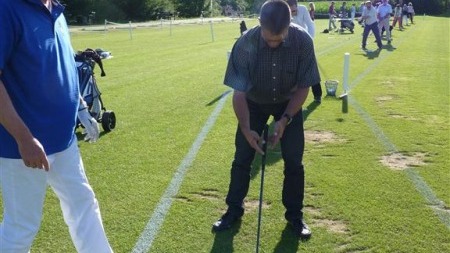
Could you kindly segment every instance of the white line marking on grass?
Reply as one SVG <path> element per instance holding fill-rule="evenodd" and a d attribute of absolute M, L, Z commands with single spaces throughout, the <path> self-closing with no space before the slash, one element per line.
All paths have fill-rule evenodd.
<path fill-rule="evenodd" d="M 144 253 L 149 251 L 156 236 L 169 210 L 173 200 L 173 197 L 177 194 L 187 170 L 191 165 L 208 133 L 214 124 L 218 116 L 223 108 L 229 93 L 231 92 L 228 91 L 223 93 L 221 98 L 197 137 L 187 154 L 178 167 L 169 185 L 160 200 L 150 219 L 132 251 L 134 253 Z"/>
<path fill-rule="evenodd" d="M 447 209 L 445 203 L 436 196 L 432 190 L 418 173 L 417 171 L 411 168 L 407 168 L 405 171 L 407 175 L 417 190 L 425 199 L 432 208 L 434 212 L 444 225 L 450 230 L 450 213 Z M 357 102 L 353 97 L 349 96 L 349 102 L 355 109 L 360 116 L 364 119 L 375 135 L 381 142 L 389 152 L 399 152 L 395 145 L 386 137 L 382 130 L 369 115 L 364 110 Z M 364 77 L 368 75 L 371 71 L 375 69 L 378 64 L 384 59 L 392 53 L 388 52 L 388 54 L 381 57 L 377 58 L 375 62 L 369 66 L 366 70 L 356 77 L 349 87 L 349 91 L 358 84 L 359 84 Z M 405 37 L 401 42 L 406 39 Z"/>
<path fill-rule="evenodd" d="M 437 197 L 432 190 L 418 173 L 417 171 L 411 168 L 407 168 L 405 171 L 407 175 L 412 182 L 415 187 L 418 191 L 425 199 L 432 208 L 434 212 L 438 217 L 444 225 L 446 225 L 449 230 L 450 228 L 450 212 L 446 210 L 446 204 Z M 382 143 L 388 151 L 394 153 L 399 151 L 391 141 L 386 137 L 381 129 L 373 120 L 352 97 L 349 97 L 349 103 L 354 107 L 357 112 L 366 122 L 375 135 Z"/>

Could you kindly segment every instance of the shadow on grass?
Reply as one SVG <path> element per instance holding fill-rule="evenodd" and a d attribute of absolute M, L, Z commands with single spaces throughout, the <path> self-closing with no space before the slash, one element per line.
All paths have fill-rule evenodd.
<path fill-rule="evenodd" d="M 368 58 L 366 59 L 370 59 L 372 60 L 379 57 L 381 50 L 377 49 L 378 50 L 366 50 L 364 55 L 364 56 Z"/>
<path fill-rule="evenodd" d="M 299 242 L 299 238 L 294 234 L 290 225 L 287 224 L 282 232 L 280 240 L 277 244 L 273 252 L 276 253 L 296 253 L 298 250 Z"/>
<path fill-rule="evenodd" d="M 227 95 L 232 92 L 232 90 L 228 90 L 226 91 L 212 100 L 206 104 L 206 106 L 210 106 L 214 104 L 222 98 L 226 96 Z"/>
<path fill-rule="evenodd" d="M 305 109 L 304 107 L 302 112 L 303 116 L 303 120 L 306 121 L 308 117 L 308 116 L 321 104 L 314 101 L 312 101 Z"/>
<path fill-rule="evenodd" d="M 210 253 L 223 253 L 234 252 L 233 245 L 233 241 L 236 234 L 238 233 L 241 226 L 241 220 L 239 220 L 229 229 L 224 231 L 218 232 L 215 233 L 215 236 L 213 245 L 211 249 Z"/>
<path fill-rule="evenodd" d="M 367 50 L 363 51 L 366 52 L 361 54 L 369 59 L 374 59 L 379 57 L 381 52 L 384 50 L 391 52 L 397 49 L 391 44 L 387 44 L 382 46 L 382 50 L 376 49 L 378 50 Z"/>

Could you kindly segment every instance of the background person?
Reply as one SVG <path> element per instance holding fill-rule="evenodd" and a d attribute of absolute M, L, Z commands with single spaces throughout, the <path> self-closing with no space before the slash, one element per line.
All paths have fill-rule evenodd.
<path fill-rule="evenodd" d="M 361 19 L 364 23 L 364 28 L 362 40 L 362 49 L 366 51 L 367 38 L 371 30 L 373 34 L 374 34 L 378 48 L 378 50 L 382 50 L 382 45 L 379 28 L 378 29 L 377 15 L 377 11 L 372 5 L 371 1 L 366 1 L 365 6 L 365 7 L 362 14 Z"/>
<path fill-rule="evenodd" d="M 213 231 L 221 231 L 229 228 L 244 215 L 243 201 L 249 190 L 251 165 L 256 152 L 262 154 L 260 135 L 270 116 L 274 117 L 273 133 L 269 136 L 269 143 L 272 147 L 281 142 L 281 150 L 284 163 L 284 177 L 282 193 L 282 201 L 286 209 L 285 218 L 292 227 L 296 235 L 302 238 L 307 238 L 311 237 L 311 231 L 303 221 L 304 175 L 304 168 L 302 162 L 304 147 L 304 138 L 302 106 L 308 95 L 309 87 L 320 81 L 312 39 L 304 29 L 290 23 L 291 19 L 289 5 L 283 0 L 269 0 L 263 4 L 260 14 L 260 26 L 251 29 L 236 41 L 232 50 L 225 76 L 224 83 L 234 89 L 233 100 L 233 106 L 238 122 L 235 139 L 235 145 L 236 149 L 231 168 L 231 177 L 226 202 L 228 208 L 226 212 L 213 226 Z"/>
<path fill-rule="evenodd" d="M 391 42 L 390 19 L 392 11 L 392 7 L 388 2 L 388 0 L 382 0 L 381 4 L 378 6 L 377 10 L 378 28 L 380 32 L 380 36 L 381 38 L 381 33 L 384 27 L 384 31 L 386 31 L 386 38 L 389 45 Z"/>
<path fill-rule="evenodd" d="M 351 16 L 351 21 L 354 22 L 354 20 L 356 13 L 356 8 L 355 3 L 353 3 L 350 10 Z"/>
<path fill-rule="evenodd" d="M 408 5 L 406 4 L 404 4 L 402 8 L 402 9 L 403 25 L 404 23 L 407 27 L 409 25 L 408 22 L 409 15 L 408 14 Z"/>
<path fill-rule="evenodd" d="M 414 5 L 410 2 L 409 1 L 407 8 L 407 15 L 411 22 L 411 24 L 414 24 L 413 20 L 415 13 L 413 6 Z"/>
<path fill-rule="evenodd" d="M 291 12 L 292 19 L 291 21 L 305 29 L 312 38 L 314 38 L 315 34 L 315 26 L 313 21 L 306 6 L 300 4 L 300 5 L 297 4 L 297 0 L 287 0 L 287 2 L 290 8 Z"/>
<path fill-rule="evenodd" d="M 315 4 L 313 2 L 309 2 L 309 14 L 312 20 L 314 21 L 315 17 Z"/>
<path fill-rule="evenodd" d="M 292 22 L 306 29 L 311 37 L 314 39 L 315 33 L 315 25 L 306 7 L 306 6 L 297 4 L 297 0 L 289 0 L 287 1 L 290 7 L 291 11 L 292 18 Z M 312 86 L 312 92 L 314 97 L 314 101 L 317 103 L 321 103 L 322 92 L 322 88 L 321 87 L 320 82 Z"/>
<path fill-rule="evenodd" d="M 402 21 L 402 8 L 400 4 L 396 4 L 396 7 L 394 9 L 394 16 L 392 26 L 394 29 L 398 21 L 399 30 L 401 31 L 403 30 Z"/>
<path fill-rule="evenodd" d="M 344 18 L 348 17 L 346 2 L 342 2 L 342 4 L 339 10 L 339 14 L 340 14 L 342 18 Z"/>
<path fill-rule="evenodd" d="M 336 30 L 335 18 L 337 14 L 335 10 L 335 3 L 333 0 L 330 4 L 328 11 L 329 19 L 329 31 L 333 31 L 332 30 L 331 26 L 332 28 L 333 26 L 333 30 Z"/>
<path fill-rule="evenodd" d="M 112 252 L 103 227 L 98 203 L 93 191 L 87 180 L 74 133 L 78 114 L 88 131 L 88 139 L 95 141 L 98 136 L 98 124 L 80 104 L 78 76 L 67 25 L 63 12 L 64 8 L 59 2 L 50 0 L 0 0 L 0 173 L 0 179 L 3 207 L 3 220 L 0 226 L 0 252 L 5 253 L 29 252 L 33 241 L 40 227 L 47 185 L 50 185 L 59 199 L 64 218 L 77 252 L 88 253 L 107 253 Z"/>

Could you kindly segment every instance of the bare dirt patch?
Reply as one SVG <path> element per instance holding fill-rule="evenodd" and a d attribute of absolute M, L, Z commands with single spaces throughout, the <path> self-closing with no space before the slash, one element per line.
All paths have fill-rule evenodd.
<path fill-rule="evenodd" d="M 417 152 L 411 155 L 407 155 L 400 153 L 396 152 L 398 153 L 394 153 L 384 156 L 381 157 L 380 162 L 384 165 L 388 167 L 393 170 L 404 170 L 410 167 L 419 166 L 425 165 L 426 163 L 424 161 L 426 154 Z"/>
<path fill-rule="evenodd" d="M 209 189 L 205 189 L 201 192 L 196 192 L 192 193 L 192 197 L 193 196 L 197 198 L 204 199 L 212 201 L 220 199 L 219 198 L 219 193 L 215 190 Z"/>
<path fill-rule="evenodd" d="M 382 96 L 375 98 L 376 102 L 380 102 L 379 103 L 392 100 L 394 99 L 394 97 L 389 95 L 385 95 L 387 96 Z"/>
<path fill-rule="evenodd" d="M 349 233 L 349 231 L 346 224 L 343 222 L 338 220 L 320 219 L 314 219 L 313 221 L 315 225 L 319 227 L 323 227 L 330 231 L 334 233 L 341 234 L 345 234 Z"/>
<path fill-rule="evenodd" d="M 384 80 L 386 81 L 381 81 L 381 85 L 390 87 L 394 87 L 394 83 L 390 80 Z"/>
<path fill-rule="evenodd" d="M 338 142 L 343 141 L 343 139 L 339 139 L 336 135 L 336 134 L 332 132 L 322 131 L 316 131 L 306 130 L 305 133 L 305 141 L 311 143 L 319 144 L 320 143 L 325 143 Z"/>
<path fill-rule="evenodd" d="M 312 217 L 311 220 L 313 226 L 320 227 L 324 228 L 333 233 L 342 234 L 349 234 L 350 232 L 346 223 L 343 221 L 335 219 L 328 219 L 322 216 L 321 209 L 310 205 L 304 207 L 305 213 L 306 213 Z"/>
<path fill-rule="evenodd" d="M 245 200 L 244 203 L 245 209 L 248 211 L 253 211 L 258 210 L 259 206 L 259 200 Z M 265 209 L 269 207 L 270 205 L 270 203 L 263 201 L 262 204 L 262 208 Z"/>

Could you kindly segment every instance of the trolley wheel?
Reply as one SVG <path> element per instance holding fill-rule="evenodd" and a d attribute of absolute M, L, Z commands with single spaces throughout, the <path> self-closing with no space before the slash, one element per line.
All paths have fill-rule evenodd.
<path fill-rule="evenodd" d="M 101 121 L 104 131 L 109 132 L 115 128 L 116 122 L 116 117 L 114 112 L 112 111 L 105 111 L 102 115 Z"/>
<path fill-rule="evenodd" d="M 354 33 L 353 29 L 351 30 L 350 30 L 352 34 Z"/>

